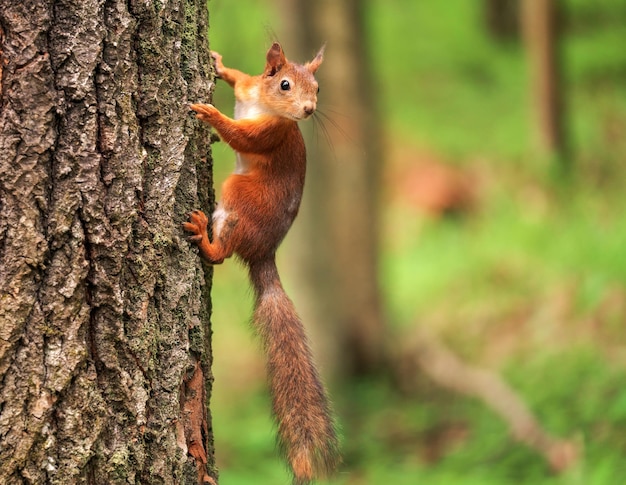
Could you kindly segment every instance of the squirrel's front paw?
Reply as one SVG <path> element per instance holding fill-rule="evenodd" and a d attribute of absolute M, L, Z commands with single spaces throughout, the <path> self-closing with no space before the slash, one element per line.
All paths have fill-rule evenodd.
<path fill-rule="evenodd" d="M 211 52 L 211 57 L 215 60 L 214 64 L 216 73 L 218 78 L 221 78 L 224 70 L 225 68 L 222 61 L 222 57 L 218 52 L 212 51 Z"/>
<path fill-rule="evenodd" d="M 211 104 L 193 104 L 188 107 L 192 110 L 196 112 L 196 117 L 201 120 L 205 122 L 210 124 L 214 116 L 219 113 L 218 109 Z"/>
<path fill-rule="evenodd" d="M 185 231 L 191 233 L 188 239 L 192 242 L 197 244 L 204 238 L 202 237 L 207 237 L 207 228 L 209 220 L 205 214 L 201 210 L 197 210 L 190 213 L 189 218 L 189 222 L 183 223 L 183 227 Z"/>

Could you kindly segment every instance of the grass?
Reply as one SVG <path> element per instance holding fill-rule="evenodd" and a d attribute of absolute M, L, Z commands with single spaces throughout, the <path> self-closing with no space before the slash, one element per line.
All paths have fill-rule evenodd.
<path fill-rule="evenodd" d="M 421 148 L 454 165 L 479 172 L 479 207 L 464 218 L 425 219 L 403 200 L 386 203 L 381 277 L 393 331 L 426 324 L 469 361 L 498 370 L 521 393 L 547 430 L 559 436 L 575 438 L 584 448 L 584 459 L 566 475 L 554 475 L 534 452 L 510 439 L 505 425 L 480 403 L 442 390 L 422 378 L 413 395 L 402 394 L 387 381 L 353 382 L 333 391 L 343 427 L 345 464 L 339 476 L 328 483 L 357 485 L 375 483 L 447 485 L 616 485 L 626 478 L 626 440 L 622 431 L 626 423 L 626 256 L 625 180 L 626 110 L 624 24 L 614 21 L 624 9 L 619 0 L 591 3 L 580 0 L 568 0 L 568 30 L 564 45 L 568 122 L 575 174 L 567 185 L 557 181 L 548 164 L 533 149 L 525 60 L 521 44 L 493 42 L 482 28 L 480 1 L 423 2 L 371 0 L 367 18 L 373 57 L 379 61 L 379 96 L 385 109 L 388 144 Z M 264 383 L 263 360 L 247 323 L 252 305 L 245 271 L 232 261 L 216 269 L 214 297 L 215 386 L 212 407 L 222 484 L 289 484 L 288 475 L 277 458 Z M 267 2 L 210 0 L 212 46 L 244 70 L 256 72 L 271 36 L 266 31 L 281 29 L 275 4 Z M 231 169 L 233 155 L 227 148 L 216 146 L 218 181 Z M 233 103 L 226 90 L 218 86 L 217 106 Z M 390 159 L 388 166 L 402 169 L 402 161 Z"/>

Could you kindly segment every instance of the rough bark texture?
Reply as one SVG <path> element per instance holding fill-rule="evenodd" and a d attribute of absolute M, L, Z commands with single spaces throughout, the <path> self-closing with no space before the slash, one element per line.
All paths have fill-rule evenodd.
<path fill-rule="evenodd" d="M 204 0 L 121 1 L 113 0 L 0 0 L 0 483 L 72 484 L 197 483 L 215 476 L 210 422 L 206 398 L 210 392 L 209 272 L 205 277 L 196 255 L 185 240 L 180 225 L 189 209 L 210 204 L 210 152 L 207 133 L 188 113 L 187 102 L 210 99 L 206 4 Z"/>

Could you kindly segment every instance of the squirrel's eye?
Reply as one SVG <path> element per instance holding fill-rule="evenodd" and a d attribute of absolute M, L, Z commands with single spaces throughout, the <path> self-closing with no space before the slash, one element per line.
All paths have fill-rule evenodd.
<path fill-rule="evenodd" d="M 282 80 L 280 84 L 281 89 L 285 91 L 286 91 L 290 89 L 290 85 L 289 81 L 285 80 Z"/>
<path fill-rule="evenodd" d="M 320 89 L 318 85 L 317 92 L 319 95 Z"/>

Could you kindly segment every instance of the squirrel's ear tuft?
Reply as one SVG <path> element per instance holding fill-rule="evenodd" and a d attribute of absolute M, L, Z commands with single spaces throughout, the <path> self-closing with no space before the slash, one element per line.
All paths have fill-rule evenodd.
<path fill-rule="evenodd" d="M 310 72 L 314 74 L 322 63 L 326 44 L 323 44 L 319 51 L 313 59 L 308 63 L 305 66 Z"/>
<path fill-rule="evenodd" d="M 282 48 L 278 42 L 274 42 L 268 51 L 266 55 L 266 59 L 267 61 L 264 74 L 268 76 L 272 76 L 276 74 L 287 62 L 287 60 L 282 49 Z"/>

